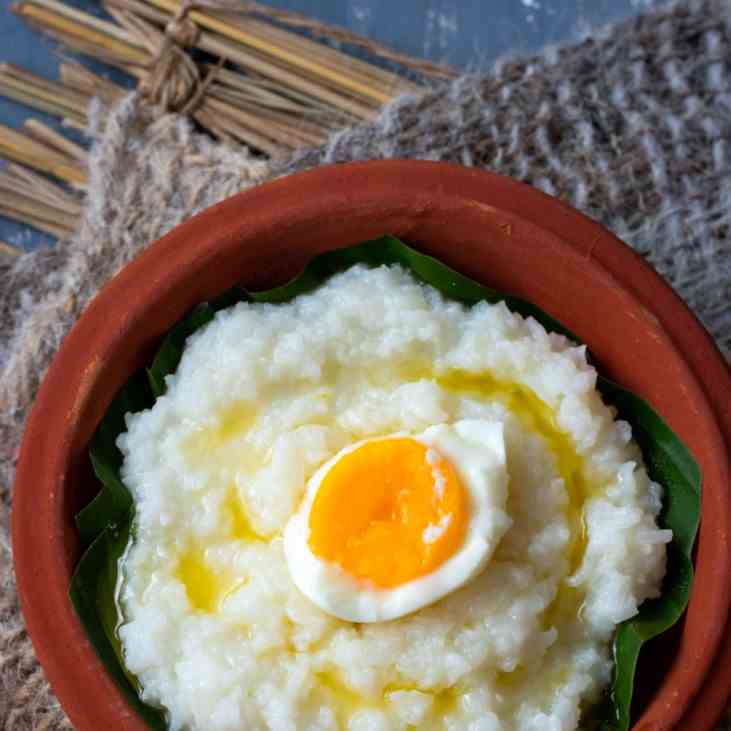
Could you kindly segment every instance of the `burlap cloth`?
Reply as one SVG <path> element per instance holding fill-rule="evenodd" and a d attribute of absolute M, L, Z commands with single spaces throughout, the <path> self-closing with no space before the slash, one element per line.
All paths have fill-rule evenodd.
<path fill-rule="evenodd" d="M 14 460 L 26 415 L 42 375 L 67 331 L 96 290 L 140 250 L 192 214 L 236 192 L 273 177 L 331 162 L 388 157 L 439 159 L 492 169 L 531 183 L 562 198 L 601 222 L 642 253 L 680 292 L 728 354 L 731 347 L 731 0 L 698 0 L 678 4 L 593 33 L 580 42 L 547 50 L 538 57 L 502 59 L 489 73 L 466 75 L 419 98 L 401 98 L 386 108 L 374 124 L 340 132 L 323 148 L 305 151 L 278 165 L 256 161 L 245 149 L 215 143 L 193 132 L 186 120 L 151 109 L 134 95 L 110 112 L 94 114 L 89 200 L 77 235 L 64 243 L 0 263 L 0 728 L 10 730 L 69 728 L 36 660 L 20 614 L 14 588 L 8 532 Z M 731 730 L 731 718 L 721 727 Z"/>

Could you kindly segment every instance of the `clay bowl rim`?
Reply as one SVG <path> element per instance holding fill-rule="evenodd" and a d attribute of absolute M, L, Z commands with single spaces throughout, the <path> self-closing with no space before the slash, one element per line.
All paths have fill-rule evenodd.
<path fill-rule="evenodd" d="M 24 434 L 13 497 L 13 550 L 21 604 L 35 649 L 57 696 L 79 731 L 90 731 L 103 722 L 131 731 L 147 728 L 126 703 L 89 645 L 67 597 L 69 575 L 78 556 L 78 540 L 69 521 L 74 479 L 83 468 L 87 441 L 112 396 L 157 340 L 191 306 L 242 279 L 226 269 L 227 257 L 244 257 L 244 247 L 276 236 L 283 241 L 306 225 L 334 238 L 340 221 L 356 221 L 369 239 L 377 229 L 419 242 L 418 232 L 463 219 L 485 227 L 484 236 L 502 236 L 507 246 L 529 235 L 537 248 L 554 247 L 567 271 L 578 265 L 618 299 L 672 357 L 672 365 L 680 375 L 684 397 L 691 398 L 710 451 L 715 483 L 704 491 L 703 516 L 697 550 L 698 579 L 687 617 L 694 622 L 710 609 L 716 623 L 704 633 L 700 655 L 692 661 L 693 673 L 675 663 L 669 674 L 682 680 L 679 687 L 664 687 L 645 710 L 634 731 L 678 728 L 711 729 L 731 690 L 731 643 L 725 633 L 730 601 L 731 571 L 727 539 L 731 530 L 731 502 L 720 487 L 730 474 L 727 444 L 731 444 L 731 413 L 723 398 L 731 393 L 731 380 L 727 364 L 702 326 L 663 280 L 630 249 L 602 227 L 566 205 L 526 185 L 495 174 L 442 163 L 407 161 L 380 161 L 331 166 L 277 180 L 231 197 L 176 227 L 121 271 L 90 303 L 55 356 L 36 399 Z M 293 274 L 299 246 L 288 246 L 282 258 L 259 256 L 263 279 L 248 286 L 269 285 Z M 701 608 L 695 598 L 702 580 L 714 583 Z M 550 295 L 534 282 L 536 305 Z M 141 341 L 137 325 L 150 323 Z M 691 657 L 694 651 L 681 643 L 680 651 Z M 561 322 L 563 314 L 546 309 Z M 454 246 L 449 257 L 463 255 Z M 356 242 L 347 239 L 328 248 Z M 497 271 L 502 259 L 491 261 Z M 673 424 L 673 414 L 662 414 Z"/>

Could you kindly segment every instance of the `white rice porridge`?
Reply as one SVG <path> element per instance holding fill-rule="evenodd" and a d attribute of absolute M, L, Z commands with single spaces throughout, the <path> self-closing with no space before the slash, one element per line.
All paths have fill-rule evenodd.
<path fill-rule="evenodd" d="M 124 456 L 122 475 L 136 502 L 135 538 L 124 559 L 119 601 L 124 619 L 119 631 L 127 668 L 140 679 L 143 700 L 166 708 L 172 730 L 231 731 L 244 729 L 381 731 L 412 728 L 481 731 L 567 731 L 577 728 L 581 712 L 603 691 L 611 677 L 610 641 L 617 624 L 634 615 L 643 599 L 658 596 L 671 532 L 657 529 L 661 489 L 649 480 L 627 423 L 615 420 L 595 389 L 596 373 L 587 363 L 584 349 L 497 304 L 465 308 L 421 284 L 399 267 L 357 267 L 335 276 L 317 290 L 283 305 L 240 304 L 223 311 L 189 339 L 177 372 L 167 378 L 167 393 L 149 410 L 127 417 L 128 430 L 118 440 Z M 438 602 L 394 621 L 354 624 L 334 618 L 302 595 L 289 575 L 281 534 L 302 500 L 308 478 L 339 450 L 364 438 L 395 433 L 412 434 L 465 419 L 484 419 L 503 424 L 508 482 L 506 512 L 512 522 L 481 574 Z"/>

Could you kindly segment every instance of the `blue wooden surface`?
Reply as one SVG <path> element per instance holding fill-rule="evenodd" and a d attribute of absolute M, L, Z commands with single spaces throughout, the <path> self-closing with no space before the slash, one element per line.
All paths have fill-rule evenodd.
<path fill-rule="evenodd" d="M 338 24 L 374 38 L 404 52 L 446 62 L 462 68 L 485 67 L 504 52 L 532 52 L 545 45 L 578 37 L 587 27 L 638 12 L 663 0 L 270 0 L 271 5 L 300 11 L 324 21 Z M 45 76 L 57 78 L 58 50 L 55 44 L 24 25 L 10 10 L 11 0 L 0 0 L 0 60 L 14 63 Z M 50 238 L 16 225 L 0 217 L 0 238 L 31 248 L 49 242 Z M 30 113 L 26 108 L 0 98 L 0 123 L 19 128 Z M 93 0 L 73 0 L 74 5 L 97 12 L 98 3 Z"/>

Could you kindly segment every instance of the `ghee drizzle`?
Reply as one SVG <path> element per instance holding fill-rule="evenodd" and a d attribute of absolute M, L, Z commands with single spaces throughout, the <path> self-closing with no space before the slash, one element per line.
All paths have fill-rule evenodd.
<path fill-rule="evenodd" d="M 583 512 L 585 501 L 604 486 L 593 483 L 587 476 L 584 461 L 575 448 L 570 436 L 557 425 L 553 410 L 528 387 L 507 379 L 499 379 L 486 372 L 479 373 L 455 370 L 436 376 L 426 368 L 406 364 L 392 374 L 401 378 L 401 382 L 431 379 L 447 392 L 460 396 L 476 396 L 485 401 L 496 401 L 504 405 L 520 422 L 525 429 L 541 437 L 554 457 L 557 469 L 564 483 L 568 499 L 566 514 L 570 535 L 568 553 L 569 577 L 580 567 L 586 549 L 587 538 Z M 205 548 L 192 547 L 180 557 L 175 574 L 185 587 L 192 606 L 202 612 L 215 612 L 225 598 L 242 585 L 242 581 L 231 575 L 213 570 L 206 561 Z M 216 426 L 197 430 L 184 446 L 192 462 L 198 463 L 212 454 L 219 454 L 231 441 L 242 437 L 255 422 L 256 416 L 253 407 L 237 402 L 224 411 Z M 580 615 L 584 599 L 584 590 L 569 586 L 564 578 L 558 589 L 556 597 L 543 613 L 544 629 L 571 621 Z M 347 687 L 334 673 L 321 672 L 317 674 L 323 694 L 336 700 L 341 723 L 357 710 L 375 706 Z M 265 540 L 252 530 L 237 492 L 232 487 L 227 494 L 224 509 L 230 520 L 231 528 L 229 538 L 248 542 Z M 457 701 L 454 688 L 438 692 L 390 685 L 383 693 L 406 689 L 429 693 L 434 699 L 433 711 L 441 716 L 447 713 Z M 495 679 L 498 693 L 531 681 L 521 667 L 510 673 L 499 673 Z M 561 667 L 543 678 L 547 689 L 557 689 L 570 674 L 570 667 Z M 370 384 L 382 380 L 372 373 L 367 377 Z M 252 458 L 250 454 L 246 459 L 248 465 Z"/>

